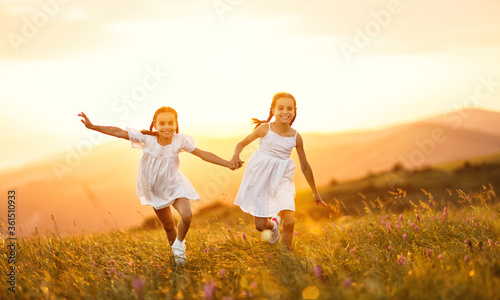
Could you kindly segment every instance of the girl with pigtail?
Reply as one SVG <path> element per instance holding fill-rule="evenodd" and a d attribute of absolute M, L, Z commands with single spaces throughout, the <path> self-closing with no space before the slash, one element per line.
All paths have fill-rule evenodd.
<path fill-rule="evenodd" d="M 273 244 L 278 242 L 280 237 L 279 226 L 283 221 L 283 229 L 282 246 L 286 249 L 291 249 L 295 222 L 295 187 L 293 179 L 293 175 L 295 168 L 295 163 L 290 157 L 291 151 L 295 146 L 300 162 L 302 171 L 313 193 L 313 197 L 316 203 L 327 207 L 318 192 L 315 183 L 312 170 L 306 158 L 304 150 L 302 137 L 291 126 L 297 116 L 296 100 L 290 93 L 280 92 L 273 96 L 268 120 L 263 121 L 253 118 L 252 122 L 256 125 L 253 132 L 236 145 L 233 157 L 230 162 L 232 168 L 241 167 L 243 163 L 238 156 L 245 147 L 258 138 L 260 138 L 259 148 L 251 157 L 246 167 L 242 181 L 235 202 L 242 210 L 254 216 L 255 227 L 258 231 L 271 230 L 269 242 Z M 276 120 L 271 123 L 273 116 Z"/>
<path fill-rule="evenodd" d="M 230 168 L 228 161 L 221 158 L 210 152 L 204 151 L 196 147 L 193 139 L 179 132 L 178 117 L 177 113 L 173 108 L 164 106 L 156 110 L 149 130 L 138 131 L 132 128 L 123 129 L 116 127 L 94 125 L 82 111 L 78 116 L 82 117 L 81 121 L 87 128 L 116 137 L 130 140 L 133 148 L 144 149 L 139 165 L 137 181 L 137 193 L 141 204 L 152 206 L 156 214 L 163 225 L 176 263 L 184 265 L 187 261 L 184 240 L 190 226 L 192 215 L 189 199 L 195 201 L 200 200 L 200 198 L 187 178 L 179 172 L 179 152 L 185 151 L 197 156 L 208 162 Z M 181 216 L 176 230 L 170 206 L 174 207 Z"/>

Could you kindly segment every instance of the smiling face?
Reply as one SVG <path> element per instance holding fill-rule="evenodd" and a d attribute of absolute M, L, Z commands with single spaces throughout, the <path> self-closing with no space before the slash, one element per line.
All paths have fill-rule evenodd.
<path fill-rule="evenodd" d="M 273 110 L 272 110 L 274 117 L 275 115 L 276 122 L 284 124 L 290 124 L 290 122 L 293 118 L 295 115 L 295 105 L 294 100 L 288 97 L 282 97 L 278 99 L 277 99 Z"/>
<path fill-rule="evenodd" d="M 177 127 L 177 123 L 176 121 L 175 114 L 171 112 L 164 112 L 158 114 L 154 123 L 154 127 L 158 132 L 159 136 L 163 138 L 171 138 L 176 131 Z"/>

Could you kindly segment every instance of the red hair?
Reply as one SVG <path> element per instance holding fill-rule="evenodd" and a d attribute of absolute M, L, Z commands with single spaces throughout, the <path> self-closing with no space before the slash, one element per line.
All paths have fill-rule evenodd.
<path fill-rule="evenodd" d="M 295 119 L 297 114 L 296 101 L 294 97 L 294 96 L 289 93 L 285 92 L 277 92 L 273 97 L 270 110 L 269 115 L 267 120 L 261 120 L 254 118 L 252 118 L 252 124 L 256 124 L 255 129 L 260 125 L 264 123 L 268 123 L 272 118 L 273 116 L 273 112 L 272 112 L 276 105 L 277 100 L 280 98 L 289 98 L 293 100 L 294 106 L 294 110 L 295 114 L 293 118 L 291 120 L 289 124 L 291 126 L 293 123 Z"/>
<path fill-rule="evenodd" d="M 175 117 L 175 121 L 177 125 L 176 132 L 177 133 L 179 133 L 178 116 L 178 115 L 174 108 L 163 106 L 156 110 L 156 111 L 153 117 L 149 130 L 141 130 L 141 133 L 149 135 L 153 135 L 157 136 L 158 132 L 157 131 L 153 131 L 154 125 L 156 121 L 157 117 L 160 113 L 167 113 L 165 112 L 173 113 Z"/>

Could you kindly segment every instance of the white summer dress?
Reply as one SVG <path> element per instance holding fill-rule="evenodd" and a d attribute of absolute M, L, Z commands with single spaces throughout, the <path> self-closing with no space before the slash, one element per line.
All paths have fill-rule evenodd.
<path fill-rule="evenodd" d="M 172 205 L 175 200 L 179 198 L 185 198 L 193 200 L 199 200 L 200 198 L 187 178 L 178 170 L 179 166 L 179 152 L 183 151 L 192 152 L 196 147 L 193 139 L 181 133 L 179 134 L 174 133 L 171 144 L 164 146 L 160 145 L 157 141 L 157 136 L 146 135 L 135 129 L 131 128 L 126 128 L 133 148 L 143 149 L 142 157 L 139 164 L 137 180 L 137 193 L 142 205 L 149 205 L 158 210 Z"/>
<path fill-rule="evenodd" d="M 234 203 L 239 206 L 245 212 L 257 217 L 270 217 L 278 213 L 283 210 L 288 210 L 295 211 L 295 188 L 293 177 L 295 166 L 294 162 L 290 157 L 291 151 L 296 145 L 296 132 L 294 137 L 283 137 L 272 131 L 269 124 L 268 134 L 259 140 L 259 147 L 248 161 L 240 187 Z"/>

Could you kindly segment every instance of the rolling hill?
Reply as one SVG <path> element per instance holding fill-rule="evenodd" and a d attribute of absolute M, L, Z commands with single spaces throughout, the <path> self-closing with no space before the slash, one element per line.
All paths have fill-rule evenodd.
<path fill-rule="evenodd" d="M 25 235 L 37 228 L 42 231 L 53 227 L 52 214 L 61 232 L 73 232 L 83 230 L 93 232 L 105 229 L 135 226 L 154 213 L 151 208 L 140 206 L 135 189 L 137 167 L 141 154 L 140 150 L 130 148 L 129 141 L 116 140 L 96 147 L 79 156 L 69 152 L 61 153 L 21 168 L 0 173 L 1 193 L 6 195 L 8 190 L 14 188 L 17 192 L 18 226 Z M 365 176 L 366 174 L 391 169 L 398 161 L 408 169 L 451 162 L 500 152 L 500 113 L 481 110 L 466 110 L 375 131 L 322 135 L 303 134 L 307 156 L 313 169 L 318 186 L 328 185 L 332 181 L 346 181 Z M 206 163 L 184 152 L 181 156 L 181 170 L 192 182 L 203 200 L 192 205 L 195 211 L 215 200 L 222 200 L 231 203 L 236 193 L 243 174 L 243 169 L 232 171 Z M 198 147 L 215 153 L 224 158 L 230 158 L 236 143 L 242 138 L 214 139 L 194 136 Z M 295 151 L 292 156 L 298 166 L 295 175 L 297 190 L 308 188 L 300 169 Z M 259 145 L 255 142 L 242 153 L 242 159 L 246 161 Z"/>

